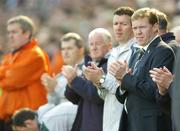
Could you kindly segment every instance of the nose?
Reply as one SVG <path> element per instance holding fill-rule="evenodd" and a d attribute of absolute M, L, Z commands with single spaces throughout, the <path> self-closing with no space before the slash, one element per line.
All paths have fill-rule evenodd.
<path fill-rule="evenodd" d="M 116 29 L 118 30 L 122 30 L 122 28 L 121 24 L 118 24 Z"/>
<path fill-rule="evenodd" d="M 141 34 L 142 33 L 141 28 L 137 28 L 136 33 L 137 34 Z"/>
<path fill-rule="evenodd" d="M 91 44 L 91 48 L 92 50 L 96 50 L 97 47 L 96 44 Z"/>

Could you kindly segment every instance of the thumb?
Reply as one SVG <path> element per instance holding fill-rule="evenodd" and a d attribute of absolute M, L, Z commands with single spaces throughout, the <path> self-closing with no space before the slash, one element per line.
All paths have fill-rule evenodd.
<path fill-rule="evenodd" d="M 102 74 L 105 74 L 103 69 L 104 68 L 100 67 L 100 70 Z"/>
<path fill-rule="evenodd" d="M 78 69 L 78 64 L 75 64 L 74 68 L 76 72 Z"/>

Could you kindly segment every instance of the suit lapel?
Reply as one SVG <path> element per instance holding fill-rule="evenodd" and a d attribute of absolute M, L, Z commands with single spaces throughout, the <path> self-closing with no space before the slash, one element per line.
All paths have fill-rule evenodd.
<path fill-rule="evenodd" d="M 157 47 L 161 40 L 160 37 L 158 37 L 152 41 L 147 49 L 142 57 L 141 61 L 138 63 L 137 67 L 137 72 L 134 73 L 136 74 L 138 72 L 140 71 L 138 70 L 142 69 L 139 67 L 146 67 L 146 63 L 149 59 L 149 58 L 151 55 L 154 49 Z"/>

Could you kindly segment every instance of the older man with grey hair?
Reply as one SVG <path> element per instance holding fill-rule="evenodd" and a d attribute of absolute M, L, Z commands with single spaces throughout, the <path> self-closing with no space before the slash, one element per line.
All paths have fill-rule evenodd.
<path fill-rule="evenodd" d="M 101 28 L 98 28 L 89 33 L 89 45 L 90 57 L 85 58 L 85 64 L 84 68 L 86 71 L 83 77 L 78 77 L 77 74 L 76 68 L 69 66 L 63 66 L 62 71 L 63 75 L 68 79 L 68 86 L 66 89 L 65 95 L 69 100 L 75 104 L 78 104 L 78 110 L 76 118 L 73 126 L 72 131 L 102 131 L 103 108 L 104 103 L 103 99 L 100 98 L 98 94 L 98 90 L 96 87 L 89 79 L 93 79 L 88 77 L 84 78 L 88 73 L 87 69 L 90 68 L 98 67 L 105 72 L 106 72 L 107 66 L 107 59 L 106 57 L 108 52 L 110 51 L 112 43 L 111 40 L 111 36 L 109 32 L 105 29 Z"/>

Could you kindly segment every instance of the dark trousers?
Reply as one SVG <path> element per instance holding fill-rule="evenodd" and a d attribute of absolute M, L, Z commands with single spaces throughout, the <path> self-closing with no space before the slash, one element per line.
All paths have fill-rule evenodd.
<path fill-rule="evenodd" d="M 128 131 L 128 121 L 126 111 L 123 109 L 120 121 L 120 124 L 119 131 Z"/>

